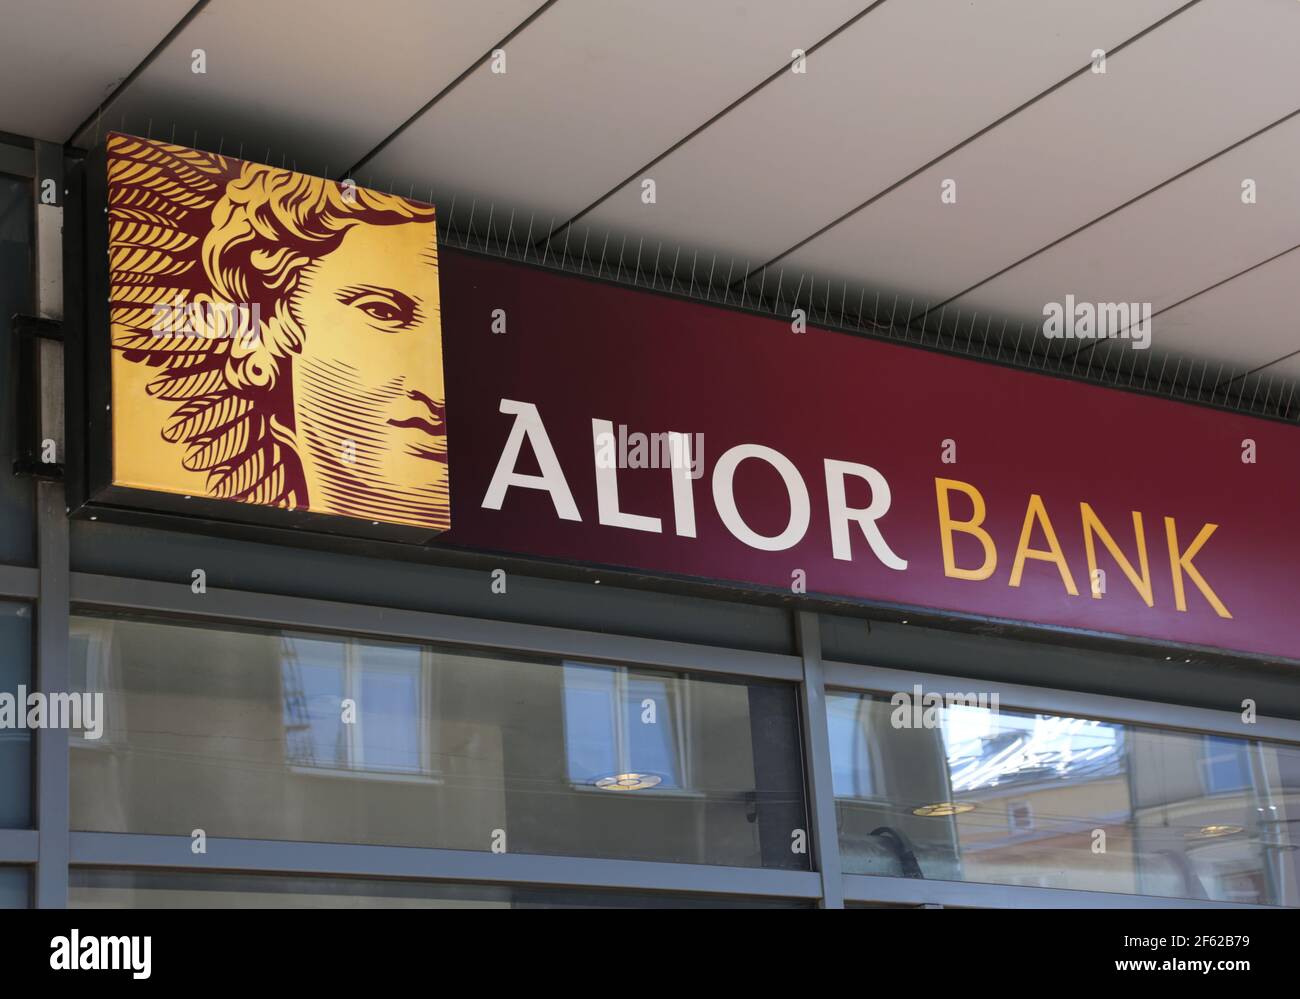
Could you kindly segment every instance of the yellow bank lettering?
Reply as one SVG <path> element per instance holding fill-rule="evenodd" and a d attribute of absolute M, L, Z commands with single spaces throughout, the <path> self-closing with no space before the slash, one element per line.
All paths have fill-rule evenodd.
<path fill-rule="evenodd" d="M 1009 582 L 1012 587 L 1020 587 L 1026 557 L 1056 563 L 1067 593 L 1077 597 L 1078 592 L 1054 529 L 1039 494 L 1032 494 L 1026 512 Z M 1040 524 L 1049 547 L 1045 550 L 1029 548 L 1029 542 L 1035 520 Z"/>
<path fill-rule="evenodd" d="M 959 480 L 935 478 L 939 535 L 945 577 L 978 581 L 993 576 L 998 562 L 995 539 L 984 526 L 988 511 L 984 497 L 974 485 Z M 1142 512 L 1132 510 L 1133 548 L 1128 551 L 1118 542 L 1089 503 L 1079 503 L 1080 519 L 1089 579 L 1098 578 L 1098 540 L 1148 607 L 1155 607 L 1155 593 Z M 1026 560 L 1046 561 L 1056 566 L 1067 594 L 1080 595 L 1056 530 L 1041 495 L 1034 493 L 1028 499 L 1008 581 L 1010 587 L 1021 587 Z M 1164 517 L 1175 609 L 1188 611 L 1186 580 L 1190 580 L 1219 617 L 1231 619 L 1232 615 L 1193 562 L 1219 526 L 1206 522 L 1185 549 L 1181 547 L 1174 517 Z M 958 566 L 954 550 L 954 534 L 966 534 L 978 540 L 984 551 L 984 560 L 977 568 Z M 953 493 L 964 494 L 972 510 L 967 520 L 956 519 L 951 510 Z M 1093 586 L 1091 597 L 1101 599 L 1106 595 L 1104 589 Z M 1041 533 L 1046 547 L 1033 547 L 1033 538 Z"/>
<path fill-rule="evenodd" d="M 1140 568 L 1140 576 L 1088 503 L 1084 502 L 1080 504 L 1089 573 L 1089 578 L 1094 578 L 1098 568 L 1097 563 L 1095 537 L 1100 539 L 1112 557 L 1141 596 L 1148 607 L 1154 607 L 1153 592 L 1141 513 L 1134 511 L 1132 515 Z M 1092 596 L 1098 600 L 1103 595 L 1094 587 Z"/>
<path fill-rule="evenodd" d="M 1217 528 L 1216 524 L 1206 523 L 1185 552 L 1179 553 L 1176 524 L 1173 518 L 1166 516 L 1165 521 L 1176 607 L 1180 611 L 1187 611 L 1183 573 L 1192 580 L 1219 616 L 1230 619 L 1232 615 L 1194 566 L 1192 560 Z"/>
<path fill-rule="evenodd" d="M 996 551 L 992 538 L 981 526 L 986 514 L 985 502 L 978 490 L 970 484 L 956 480 L 936 478 L 935 483 L 939 515 L 940 535 L 945 575 L 950 577 L 973 580 L 988 579 L 996 569 L 997 559 Z M 972 535 L 978 539 L 984 550 L 984 561 L 978 569 L 968 569 L 957 567 L 955 559 L 953 537 L 955 531 Z M 972 513 L 970 519 L 965 521 L 955 521 L 950 514 L 949 492 L 954 490 L 965 493 L 972 503 Z"/>

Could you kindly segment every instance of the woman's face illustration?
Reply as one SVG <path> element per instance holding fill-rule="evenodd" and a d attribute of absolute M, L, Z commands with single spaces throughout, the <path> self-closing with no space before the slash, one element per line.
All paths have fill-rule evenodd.
<path fill-rule="evenodd" d="M 296 432 L 312 510 L 373 519 L 397 519 L 443 527 L 448 516 L 446 446 L 435 223 L 431 221 L 386 225 L 357 223 L 348 230 L 337 249 L 314 262 L 305 271 L 289 304 L 305 332 L 301 353 L 290 360 Z"/>

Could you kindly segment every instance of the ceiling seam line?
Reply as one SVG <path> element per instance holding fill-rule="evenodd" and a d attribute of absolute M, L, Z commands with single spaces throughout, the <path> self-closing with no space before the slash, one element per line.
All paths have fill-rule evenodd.
<path fill-rule="evenodd" d="M 791 64 L 787 61 L 777 70 L 677 141 L 548 233 L 538 239 L 534 246 L 540 246 L 573 225 L 646 171 L 653 167 L 781 77 L 789 70 Z M 874 0 L 859 12 L 816 42 L 803 52 L 806 58 L 814 54 L 817 50 L 854 25 L 868 14 L 883 6 L 886 0 Z"/>
<path fill-rule="evenodd" d="M 503 48 L 553 6 L 559 0 L 546 0 L 541 5 L 490 48 L 467 68 L 398 126 L 347 170 L 338 177 L 340 181 L 349 177 L 380 153 L 419 119 L 493 56 L 494 52 Z"/>
<path fill-rule="evenodd" d="M 1065 234 L 964 289 L 945 300 L 932 306 L 921 317 L 922 321 L 934 309 L 949 305 L 978 288 L 998 278 L 1017 267 L 1065 242 L 1086 230 L 1214 161 L 1286 122 L 1300 114 L 1300 107 L 1279 119 L 1236 141 L 1207 157 Z"/>
<path fill-rule="evenodd" d="M 1088 63 L 1032 97 L 882 190 L 834 219 L 814 232 L 741 277 L 739 281 L 748 280 L 765 268 L 773 265 L 875 203 L 895 190 L 1009 120 L 1091 70 L 1093 63 Z M 1120 52 L 1181 14 L 1199 4 L 1203 0 L 1191 0 L 1107 51 L 1108 58 Z"/>
<path fill-rule="evenodd" d="M 1274 254 L 1222 279 L 1204 287 L 1165 307 L 1152 313 L 1151 319 L 1168 312 L 1193 299 L 1209 292 L 1300 249 L 1300 243 Z M 1094 340 L 1077 349 L 1073 354 L 1063 357 L 1063 361 L 1073 359 L 1096 347 L 1102 341 Z M 1233 378 L 1226 382 L 1217 384 L 1215 388 L 1228 384 L 1237 379 Z M 1128 330 L 1133 323 L 1129 323 L 1120 333 Z M 1249 371 L 1238 377 L 1245 377 L 1253 372 Z"/>
<path fill-rule="evenodd" d="M 65 147 L 72 147 L 77 137 L 101 119 L 103 115 L 182 32 L 209 4 L 211 0 L 198 0 L 187 12 L 145 56 L 134 68 L 71 134 L 64 144 Z"/>
<path fill-rule="evenodd" d="M 1221 388 L 1225 388 L 1241 378 L 1245 378 L 1257 373 L 1263 371 L 1272 366 L 1283 362 L 1300 354 L 1300 347 L 1295 350 L 1269 362 L 1226 381 L 1215 386 L 1216 389 Z"/>

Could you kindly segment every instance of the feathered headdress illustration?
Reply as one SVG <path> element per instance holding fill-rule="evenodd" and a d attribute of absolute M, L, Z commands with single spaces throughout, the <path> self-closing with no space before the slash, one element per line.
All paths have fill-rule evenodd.
<path fill-rule="evenodd" d="M 268 369 L 260 311 L 267 304 L 209 268 L 220 256 L 218 242 L 232 235 L 214 227 L 214 209 L 219 210 L 230 186 L 248 178 L 249 172 L 275 169 L 185 148 L 116 134 L 108 138 L 110 308 L 112 347 L 127 361 L 144 364 L 158 372 L 147 384 L 148 395 L 176 404 L 160 433 L 166 441 L 184 447 L 182 464 L 190 472 L 205 473 L 208 496 L 290 508 L 307 505 L 300 467 L 291 443 L 292 407 L 284 405 L 287 386 Z"/>

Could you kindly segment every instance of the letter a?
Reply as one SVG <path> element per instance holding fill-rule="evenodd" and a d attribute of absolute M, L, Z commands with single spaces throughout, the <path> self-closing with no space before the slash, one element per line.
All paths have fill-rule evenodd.
<path fill-rule="evenodd" d="M 501 399 L 499 411 L 516 417 L 487 491 L 481 505 L 488 509 L 501 510 L 508 487 L 513 486 L 546 491 L 550 494 L 557 514 L 563 520 L 582 521 L 575 502 L 535 405 L 508 399 Z M 539 475 L 516 472 L 516 466 L 525 436 L 531 445 L 541 471 Z"/>
<path fill-rule="evenodd" d="M 1009 582 L 1012 587 L 1020 587 L 1026 557 L 1056 563 L 1067 592 L 1073 596 L 1079 595 L 1054 529 L 1048 517 L 1040 495 L 1032 494 L 1028 504 Z M 1034 521 L 1041 523 L 1049 547 L 1045 550 L 1028 548 Z"/>

